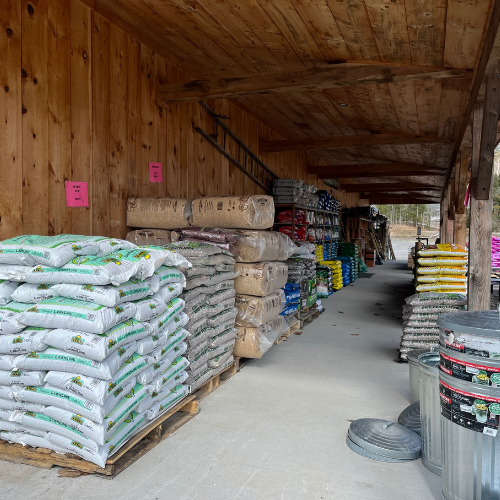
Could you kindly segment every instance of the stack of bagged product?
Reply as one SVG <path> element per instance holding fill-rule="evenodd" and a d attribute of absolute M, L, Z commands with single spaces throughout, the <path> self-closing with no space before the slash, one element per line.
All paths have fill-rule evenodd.
<path fill-rule="evenodd" d="M 426 246 L 418 252 L 417 284 L 416 288 L 417 292 L 448 292 L 467 293 L 467 277 L 466 277 L 468 258 L 468 251 L 463 247 L 458 245 L 448 244 L 437 244 Z"/>
<path fill-rule="evenodd" d="M 236 305 L 238 312 L 236 319 L 238 334 L 234 351 L 236 356 L 252 358 L 261 358 L 270 348 L 278 337 L 287 329 L 288 325 L 281 314 L 286 302 L 286 295 L 282 289 L 287 283 L 288 267 L 284 262 L 295 250 L 295 246 L 289 237 L 280 232 L 262 231 L 238 231 L 238 241 L 237 246 L 239 253 L 236 266 L 239 276 L 235 279 Z M 296 291 L 291 290 L 289 294 L 290 301 L 286 310 L 291 314 L 296 310 Z"/>
<path fill-rule="evenodd" d="M 452 293 L 422 292 L 406 298 L 406 304 L 403 308 L 403 333 L 399 349 L 401 358 L 406 359 L 407 355 L 410 350 L 427 348 L 439 342 L 439 328 L 437 322 L 439 315 L 458 311 L 465 310 L 467 302 L 466 295 L 458 293 Z"/>
<path fill-rule="evenodd" d="M 331 270 L 331 278 L 330 283 L 332 291 L 336 291 L 343 287 L 343 281 L 342 266 L 341 261 L 337 260 L 333 260 L 329 261 L 326 260 L 321 262 L 321 266 L 326 267 Z"/>
<path fill-rule="evenodd" d="M 7 304 L 0 307 L 0 428 L 3 439 L 25 445 L 48 448 L 63 453 L 71 452 L 104 468 L 107 459 L 144 427 L 181 400 L 189 391 L 185 370 L 189 363 L 182 355 L 186 349 L 187 332 L 183 328 L 189 318 L 183 313 L 184 301 L 178 298 L 185 279 L 178 267 L 189 268 L 190 264 L 180 255 L 160 247 L 137 247 L 130 242 L 102 237 L 62 235 L 53 237 L 24 236 L 0 242 L 0 276 L 16 281 L 9 299 L 3 287 L 3 301 Z"/>
<path fill-rule="evenodd" d="M 316 264 L 316 274 L 317 292 L 318 298 L 326 298 L 333 293 L 332 280 L 332 270 L 328 266 Z"/>
<path fill-rule="evenodd" d="M 289 257 L 286 263 L 288 266 L 288 281 L 299 285 L 301 289 L 301 301 L 300 308 L 311 306 L 316 297 L 316 266 L 315 245 L 311 243 L 301 243 L 294 251 L 293 255 Z"/>
<path fill-rule="evenodd" d="M 285 304 L 283 310 L 280 314 L 286 318 L 292 315 L 298 311 L 300 306 L 300 296 L 301 298 L 300 286 L 294 283 L 288 282 L 282 289 L 284 293 Z"/>
<path fill-rule="evenodd" d="M 492 269 L 499 269 L 500 267 L 500 237 L 496 236 L 492 236 L 492 248 L 491 265 Z"/>
<path fill-rule="evenodd" d="M 181 298 L 185 301 L 185 311 L 190 320 L 185 327 L 188 333 L 186 356 L 190 364 L 187 370 L 189 377 L 187 381 L 193 391 L 211 378 L 234 363 L 233 351 L 236 335 L 234 321 L 236 317 L 234 279 L 238 274 L 235 270 L 234 245 L 235 238 L 233 233 L 221 230 L 195 227 L 173 231 L 175 241 L 166 247 L 182 255 L 192 264 L 191 268 L 185 270 L 186 282 Z"/>

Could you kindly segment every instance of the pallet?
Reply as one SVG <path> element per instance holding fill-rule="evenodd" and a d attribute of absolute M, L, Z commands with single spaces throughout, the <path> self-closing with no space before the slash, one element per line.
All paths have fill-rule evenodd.
<path fill-rule="evenodd" d="M 76 477 L 80 475 L 94 474 L 100 477 L 111 479 L 117 475 L 193 418 L 199 413 L 199 402 L 223 384 L 240 370 L 241 365 L 240 358 L 236 358 L 232 365 L 206 382 L 192 394 L 188 396 L 133 437 L 114 455 L 108 459 L 104 468 L 70 453 L 63 455 L 50 450 L 10 443 L 0 440 L 0 460 L 6 460 L 14 463 L 31 465 L 42 468 L 49 469 L 55 466 L 64 467 L 59 472 L 59 476 L 70 477 Z"/>
<path fill-rule="evenodd" d="M 275 340 L 274 344 L 276 345 L 282 342 L 287 339 L 292 335 L 291 328 L 288 328 L 288 329 L 284 331 L 282 335 L 277 339 Z"/>
<path fill-rule="evenodd" d="M 307 316 L 301 317 L 300 324 L 300 328 L 302 329 L 308 324 L 312 322 L 312 315 L 309 313 Z"/>

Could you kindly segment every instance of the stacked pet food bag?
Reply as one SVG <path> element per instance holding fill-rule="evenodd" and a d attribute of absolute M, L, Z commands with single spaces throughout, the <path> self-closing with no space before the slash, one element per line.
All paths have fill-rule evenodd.
<path fill-rule="evenodd" d="M 186 341 L 187 347 L 186 356 L 190 364 L 187 369 L 189 377 L 186 382 L 194 390 L 211 378 L 232 365 L 234 363 L 233 352 L 237 331 L 233 326 L 236 318 L 234 279 L 237 275 L 235 271 L 235 246 L 236 236 L 234 232 L 200 227 L 191 227 L 172 231 L 173 242 L 165 247 L 182 255 L 192 264 L 191 268 L 185 270 L 186 282 L 181 298 L 185 301 L 185 311 L 189 317 L 189 321 L 185 328 L 190 334 Z"/>
<path fill-rule="evenodd" d="M 286 262 L 288 269 L 288 282 L 293 283 L 299 286 L 301 291 L 300 308 L 307 307 L 307 303 L 309 296 L 310 286 L 311 280 L 314 280 L 314 285 L 316 281 L 316 267 L 315 244 L 305 242 L 296 245 L 293 255 L 290 256 Z"/>
<path fill-rule="evenodd" d="M 343 274 L 346 274 L 348 279 L 344 279 L 344 286 L 346 286 L 346 281 L 348 281 L 347 285 L 348 284 L 353 282 L 357 279 L 358 275 L 358 254 L 359 248 L 357 244 L 351 243 L 342 242 L 339 244 L 339 248 L 337 260 L 339 260 L 342 262 Z"/>
<path fill-rule="evenodd" d="M 418 252 L 417 282 L 416 291 L 419 292 L 455 292 L 467 294 L 467 279 L 466 274 L 467 270 L 468 256 L 467 250 L 462 246 L 450 244 L 427 245 Z"/>
<path fill-rule="evenodd" d="M 289 237 L 282 233 L 278 232 L 250 230 L 239 230 L 237 247 L 239 251 L 236 267 L 239 275 L 235 280 L 237 316 L 236 323 L 238 330 L 238 336 L 235 347 L 235 356 L 251 358 L 261 358 L 288 327 L 286 320 L 287 312 L 291 314 L 296 309 L 287 299 L 295 300 L 296 293 L 284 291 L 282 288 L 286 287 L 288 275 L 288 267 L 284 261 L 294 252 L 295 246 Z"/>
<path fill-rule="evenodd" d="M 333 288 L 332 269 L 325 265 L 320 265 L 316 264 L 316 274 L 317 292 L 318 298 L 326 298 L 333 293 Z"/>
<path fill-rule="evenodd" d="M 500 237 L 496 236 L 492 236 L 492 246 L 491 265 L 492 269 L 494 269 L 498 272 L 500 269 Z"/>
<path fill-rule="evenodd" d="M 0 316 L 0 430 L 2 439 L 15 443 L 46 448 L 62 453 L 71 452 L 104 468 L 108 457 L 116 452 L 134 435 L 182 399 L 189 391 L 185 369 L 189 363 L 182 355 L 186 350 L 187 316 L 183 313 L 184 301 L 178 297 L 182 290 L 184 276 L 178 269 L 192 266 L 181 255 L 157 246 L 139 247 L 130 242 L 102 237 L 62 235 L 53 237 L 23 236 L 0 242 L 0 277 L 10 280 L 3 283 Z"/>
<path fill-rule="evenodd" d="M 449 292 L 440 293 L 436 292 L 422 292 L 411 296 L 406 299 L 406 305 L 403 306 L 403 333 L 399 350 L 401 359 L 407 359 L 408 352 L 415 349 L 427 349 L 439 343 L 439 328 L 437 324 L 438 316 L 442 314 L 466 310 L 467 298 L 465 294 Z"/>

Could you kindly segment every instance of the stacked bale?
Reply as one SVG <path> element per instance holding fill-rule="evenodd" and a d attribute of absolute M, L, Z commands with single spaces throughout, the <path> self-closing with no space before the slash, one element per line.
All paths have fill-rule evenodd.
<path fill-rule="evenodd" d="M 190 265 L 183 257 L 158 247 L 137 247 L 130 242 L 101 237 L 63 235 L 54 237 L 24 236 L 0 243 L 0 275 L 25 282 L 16 288 L 12 298 L 25 302 L 9 302 L 2 311 L 0 346 L 0 429 L 4 439 L 25 445 L 46 447 L 59 452 L 71 452 L 100 466 L 131 437 L 179 401 L 189 392 L 184 371 L 188 363 L 183 357 L 187 333 L 182 327 L 188 320 L 182 312 L 185 303 L 176 297 L 181 291 L 184 277 L 177 267 Z"/>
<path fill-rule="evenodd" d="M 234 279 L 237 275 L 235 271 L 235 260 L 232 254 L 234 237 L 229 233 L 203 228 L 185 228 L 172 233 L 177 240 L 165 247 L 182 255 L 191 263 L 192 267 L 185 270 L 186 282 L 181 298 L 186 302 L 186 312 L 189 317 L 189 321 L 185 328 L 190 334 L 186 340 L 187 346 L 186 356 L 190 363 L 187 372 L 189 376 L 187 382 L 194 391 L 208 380 L 233 364 L 233 351 L 236 335 L 233 319 L 236 317 Z"/>
<path fill-rule="evenodd" d="M 242 357 L 260 358 L 268 351 L 275 341 L 288 327 L 281 314 L 286 301 L 282 288 L 286 286 L 288 274 L 288 267 L 284 262 L 294 249 L 294 245 L 287 236 L 279 232 L 261 231 L 239 231 L 238 247 L 239 253 L 236 266 L 239 275 L 235 280 L 237 316 L 236 323 L 238 330 L 238 336 L 235 347 L 235 355 Z"/>
<path fill-rule="evenodd" d="M 429 348 L 439 342 L 439 328 L 437 323 L 439 315 L 464 310 L 468 301 L 465 295 L 457 293 L 448 293 L 424 292 L 406 298 L 406 304 L 403 308 L 403 333 L 399 349 L 401 358 L 406 359 L 409 351 L 416 349 L 422 349 Z"/>
<path fill-rule="evenodd" d="M 463 247 L 458 245 L 448 244 L 427 245 L 418 252 L 417 284 L 416 288 L 417 292 L 448 292 L 467 293 L 467 277 L 466 277 L 468 258 L 468 251 Z"/>

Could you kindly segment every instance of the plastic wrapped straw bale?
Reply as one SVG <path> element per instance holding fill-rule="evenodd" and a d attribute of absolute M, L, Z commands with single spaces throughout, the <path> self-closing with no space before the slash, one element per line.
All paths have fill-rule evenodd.
<path fill-rule="evenodd" d="M 235 307 L 238 309 L 236 320 L 236 326 L 243 327 L 258 327 L 276 318 L 283 311 L 284 297 L 283 290 L 279 290 L 264 297 L 257 297 L 249 295 L 236 295 Z"/>
<path fill-rule="evenodd" d="M 129 198 L 127 205 L 127 226 L 141 228 L 147 227 L 157 229 L 173 229 L 190 225 L 191 211 L 191 200 L 180 198 Z"/>
<path fill-rule="evenodd" d="M 143 229 L 132 231 L 127 233 L 126 237 L 126 241 L 131 242 L 138 246 L 151 245 L 162 246 L 171 242 L 171 231 L 155 229 Z"/>
<path fill-rule="evenodd" d="M 280 262 L 267 262 L 263 263 L 237 263 L 234 271 L 239 272 L 239 276 L 234 279 L 234 287 L 237 294 L 245 294 L 263 297 L 281 288 L 286 284 L 288 276 L 288 266 Z"/>
<path fill-rule="evenodd" d="M 248 230 L 238 232 L 238 240 L 236 244 L 239 254 L 236 258 L 236 262 L 251 262 L 274 261 L 278 260 L 280 245 L 279 233 L 268 231 L 252 231 Z"/>
<path fill-rule="evenodd" d="M 233 352 L 234 356 L 252 358 L 261 358 L 271 347 L 275 341 L 283 332 L 287 327 L 283 319 L 280 315 L 279 317 L 257 328 L 248 328 L 242 327 L 238 328 L 238 334 Z"/>
<path fill-rule="evenodd" d="M 266 229 L 272 227 L 274 223 L 275 210 L 274 203 L 272 196 L 255 195 L 245 196 L 207 197 L 193 200 L 193 222 L 194 226 L 207 227 L 231 228 L 250 229 Z"/>

